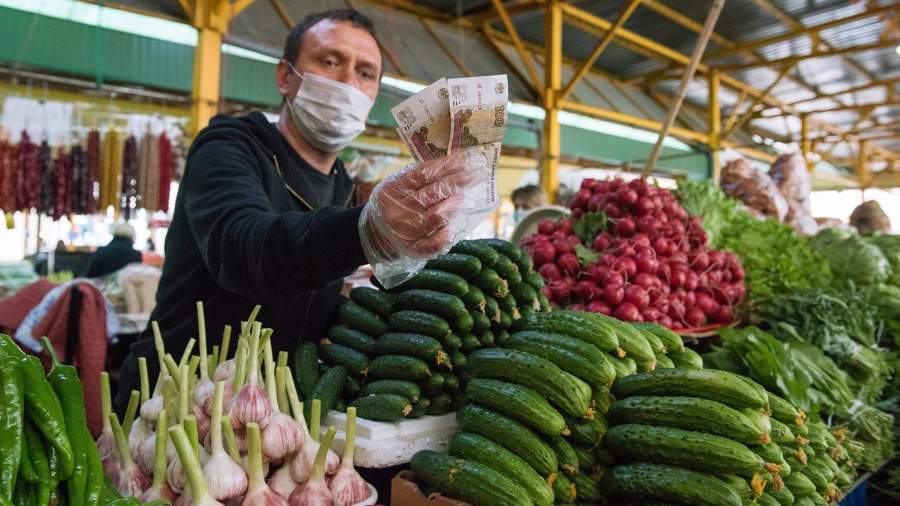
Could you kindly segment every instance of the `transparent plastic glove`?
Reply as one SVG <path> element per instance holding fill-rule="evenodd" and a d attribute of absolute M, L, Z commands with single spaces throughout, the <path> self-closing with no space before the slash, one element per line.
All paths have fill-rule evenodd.
<path fill-rule="evenodd" d="M 475 148 L 451 156 L 408 165 L 376 186 L 360 217 L 358 229 L 362 248 L 379 281 L 387 288 L 399 285 L 420 270 L 428 259 L 448 251 L 452 245 L 464 238 L 498 206 L 494 183 L 493 165 L 489 162 L 484 150 Z"/>

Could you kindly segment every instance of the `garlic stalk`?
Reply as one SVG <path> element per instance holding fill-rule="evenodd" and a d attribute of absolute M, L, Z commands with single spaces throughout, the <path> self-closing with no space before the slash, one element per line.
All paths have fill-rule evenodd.
<path fill-rule="evenodd" d="M 275 366 L 272 354 L 271 342 L 267 342 L 264 347 L 265 351 L 265 364 L 266 378 L 265 385 L 270 402 L 274 408 L 266 426 L 262 432 L 262 448 L 264 456 L 270 460 L 277 461 L 282 459 L 287 455 L 296 452 L 303 443 L 305 435 L 291 417 L 282 413 L 279 407 L 276 378 L 275 377 Z"/>
<path fill-rule="evenodd" d="M 290 460 L 283 465 L 289 467 L 292 479 L 298 484 L 303 483 L 308 480 L 312 470 L 314 458 L 311 461 L 308 457 L 311 445 L 316 445 L 311 436 L 307 428 L 306 420 L 304 418 L 303 404 L 299 401 L 299 397 L 289 368 L 285 367 L 280 369 L 286 377 L 285 382 L 285 388 L 289 401 L 290 406 L 294 419 L 305 435 L 304 442 L 301 446 L 298 452 L 291 456 Z M 314 454 L 318 448 L 313 449 Z"/>
<path fill-rule="evenodd" d="M 169 430 L 179 456 L 179 460 L 185 462 L 184 467 L 190 487 L 191 493 L 191 499 L 190 504 L 197 506 L 224 506 L 210 495 L 200 467 L 199 461 L 192 448 L 184 428 L 180 426 L 176 426 Z"/>
<path fill-rule="evenodd" d="M 260 428 L 256 422 L 248 422 L 246 426 L 249 450 L 249 467 L 250 477 L 246 495 L 241 503 L 242 506 L 287 506 L 287 501 L 267 485 L 263 468 Z"/>
<path fill-rule="evenodd" d="M 140 400 L 140 392 L 136 390 L 132 390 L 123 420 L 122 426 L 125 433 L 130 433 L 137 411 Z"/>
<path fill-rule="evenodd" d="M 128 432 L 129 444 L 129 448 L 134 459 L 143 470 L 149 474 L 152 470 L 152 459 L 143 459 L 142 446 L 147 439 L 153 435 L 153 429 L 152 424 L 141 415 L 132 426 L 131 430 Z M 140 388 L 140 404 L 141 410 L 150 401 L 149 381 L 146 358 L 144 357 L 138 357 Z M 154 420 L 158 415 L 154 413 Z"/>
<path fill-rule="evenodd" d="M 223 501 L 241 496 L 246 491 L 248 483 L 247 476 L 241 466 L 224 450 L 222 428 L 222 418 L 224 387 L 224 382 L 217 382 L 214 386 L 211 429 L 211 455 L 203 470 L 204 477 L 208 486 L 209 492 L 216 500 Z"/>
<path fill-rule="evenodd" d="M 219 345 L 213 345 L 210 354 L 208 358 L 208 366 L 207 375 L 212 378 L 218 364 L 219 349 Z"/>
<path fill-rule="evenodd" d="M 154 439 L 155 444 L 154 461 L 152 475 L 152 485 L 139 497 L 142 503 L 158 500 L 166 500 L 173 502 L 179 497 L 168 485 L 166 480 L 167 462 L 168 433 L 167 428 L 167 414 L 164 408 L 159 414 L 156 433 Z"/>
<path fill-rule="evenodd" d="M 233 424 L 225 417 L 223 417 L 223 432 L 225 436 L 226 447 L 229 453 L 235 461 L 243 466 L 242 454 L 246 454 L 247 450 L 247 441 L 246 436 L 242 431 L 239 435 L 233 427 Z M 224 427 L 225 423 L 229 427 Z"/>
<path fill-rule="evenodd" d="M 200 361 L 199 365 L 200 373 L 200 379 L 195 388 L 193 396 L 194 403 L 206 412 L 208 411 L 207 407 L 210 399 L 213 394 L 215 387 L 209 376 L 209 368 L 207 352 L 206 326 L 204 308 L 203 303 L 200 301 L 196 302 L 198 322 L 199 352 Z"/>
<path fill-rule="evenodd" d="M 229 408 L 229 415 L 235 428 L 239 428 L 254 421 L 260 428 L 265 428 L 273 409 L 272 405 L 263 389 L 259 384 L 259 349 L 261 326 L 258 322 L 253 324 L 250 344 L 248 349 L 247 372 L 247 382 L 233 398 Z"/>
<path fill-rule="evenodd" d="M 111 471 L 117 467 L 115 456 L 116 443 L 109 417 L 112 412 L 112 405 L 109 378 L 108 372 L 101 372 L 101 405 L 103 420 L 102 432 L 96 443 L 104 469 L 108 475 L 112 475 Z"/>
<path fill-rule="evenodd" d="M 116 483 L 116 487 L 124 496 L 139 496 L 151 485 L 151 478 L 146 474 L 137 466 L 133 460 L 129 450 L 126 437 L 116 414 L 110 414 L 108 418 L 112 427 L 115 440 L 119 464 Z"/>
<path fill-rule="evenodd" d="M 336 431 L 334 426 L 330 426 L 319 447 L 316 456 L 312 473 L 308 481 L 297 488 L 290 496 L 289 501 L 289 506 L 331 506 L 334 504 L 332 494 L 325 479 L 325 471 L 327 456 Z"/>
<path fill-rule="evenodd" d="M 354 468 L 354 456 L 356 429 L 356 407 L 347 407 L 346 414 L 345 443 L 340 467 L 336 474 L 332 477 L 329 485 L 335 506 L 351 506 L 365 500 L 369 495 L 369 489 L 367 483 Z"/>
<path fill-rule="evenodd" d="M 291 463 L 291 469 L 292 477 L 299 483 L 303 483 L 308 480 L 313 467 L 320 444 L 316 437 L 320 429 L 320 423 L 321 401 L 313 398 L 311 411 L 309 437 L 295 456 Z M 326 453 L 326 470 L 328 474 L 332 474 L 336 471 L 340 464 L 339 458 L 333 451 L 329 450 Z M 291 389 L 291 381 L 288 381 L 289 395 L 296 394 L 296 391 Z"/>
<path fill-rule="evenodd" d="M 196 340 L 192 336 L 188 341 L 180 359 L 178 363 L 177 363 L 179 367 L 183 366 L 188 364 L 194 347 L 196 344 Z"/>
<path fill-rule="evenodd" d="M 297 453 L 287 454 L 281 466 L 270 477 L 268 481 L 269 486 L 287 500 L 298 484 L 291 475 L 292 462 Z M 287 366 L 278 366 L 276 370 L 276 384 L 278 392 L 278 404 L 282 412 L 286 414 L 291 412 L 287 391 L 288 371 Z M 309 437 L 305 423 L 302 418 L 302 405 L 297 401 L 298 407 L 296 412 L 300 414 L 298 418 L 291 418 L 301 435 L 298 446 L 298 451 Z M 282 352 L 279 356 L 279 364 L 283 355 L 288 355 Z"/>

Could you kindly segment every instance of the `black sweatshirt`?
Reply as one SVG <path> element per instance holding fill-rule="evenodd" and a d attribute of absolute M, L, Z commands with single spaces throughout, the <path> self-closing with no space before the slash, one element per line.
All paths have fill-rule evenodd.
<path fill-rule="evenodd" d="M 217 117 L 198 136 L 189 151 L 185 173 L 178 192 L 173 219 L 165 241 L 165 262 L 151 321 L 158 321 L 167 349 L 177 360 L 190 338 L 198 336 L 196 301 L 204 301 L 208 350 L 220 343 L 224 324 L 233 326 L 232 355 L 242 319 L 246 320 L 255 304 L 263 306 L 257 320 L 274 330 L 272 348 L 292 352 L 300 341 L 320 339 L 328 327 L 340 297 L 342 278 L 366 262 L 356 229 L 362 207 L 350 207 L 354 185 L 339 160 L 332 169 L 333 187 L 312 184 L 311 174 L 300 172 L 314 170 L 296 154 L 280 133 L 260 112 L 237 118 Z M 115 409 L 123 410 L 132 389 L 139 389 L 137 357 L 147 357 L 152 382 L 159 368 L 152 333 L 149 326 L 133 346 L 121 369 Z M 309 203 L 323 200 L 318 190 L 332 192 L 331 206 L 316 209 Z"/>

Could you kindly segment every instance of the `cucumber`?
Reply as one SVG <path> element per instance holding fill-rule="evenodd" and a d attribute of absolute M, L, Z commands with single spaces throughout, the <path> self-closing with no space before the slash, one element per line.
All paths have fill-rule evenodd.
<path fill-rule="evenodd" d="M 473 279 L 473 283 L 479 287 L 487 295 L 498 298 L 506 297 L 509 293 L 508 282 L 504 279 L 493 269 L 489 267 L 483 267 L 480 273 Z"/>
<path fill-rule="evenodd" d="M 343 389 L 347 378 L 347 372 L 345 368 L 341 366 L 337 366 L 329 369 L 322 374 L 306 399 L 304 403 L 304 414 L 307 420 L 311 420 L 311 414 L 312 400 L 317 399 L 321 400 L 321 410 L 322 416 L 326 416 L 329 411 L 333 408 Z"/>
<path fill-rule="evenodd" d="M 426 395 L 430 397 L 437 395 L 442 392 L 444 385 L 446 375 L 439 372 L 433 372 L 431 376 L 424 381 L 422 386 Z"/>
<path fill-rule="evenodd" d="M 451 362 L 454 366 L 457 371 L 464 370 L 467 364 L 468 360 L 467 356 L 458 350 L 451 353 Z"/>
<path fill-rule="evenodd" d="M 478 378 L 472 380 L 467 384 L 465 392 L 468 400 L 479 404 L 512 418 L 543 434 L 552 436 L 562 434 L 566 428 L 566 423 L 562 415 L 545 400 L 542 396 L 532 389 L 517 384 L 486 378 Z"/>
<path fill-rule="evenodd" d="M 500 314 L 499 305 L 496 299 L 486 294 L 485 299 L 485 315 L 493 322 L 497 323 L 500 319 Z"/>
<path fill-rule="evenodd" d="M 782 472 L 785 464 L 785 458 L 780 447 L 774 443 L 769 443 L 767 444 L 748 444 L 748 448 L 768 462 L 777 464 L 782 467 Z M 790 473 L 784 474 L 782 475 L 785 476 Z"/>
<path fill-rule="evenodd" d="M 420 387 L 416 384 L 412 382 L 403 380 L 377 380 L 363 386 L 359 392 L 360 397 L 379 394 L 387 394 L 400 395 L 404 397 L 411 403 L 416 403 L 421 399 L 422 395 Z"/>
<path fill-rule="evenodd" d="M 338 325 L 330 328 L 327 332 L 327 336 L 330 341 L 337 344 L 343 345 L 368 355 L 374 354 L 375 339 L 364 333 L 353 329 L 345 325 Z"/>
<path fill-rule="evenodd" d="M 579 417 L 590 415 L 590 407 L 591 388 L 584 382 L 564 371 L 545 359 L 514 350 L 498 349 L 480 349 L 467 357 L 466 372 L 473 377 L 478 377 L 505 380 L 531 388 L 558 406 L 566 413 L 572 416 Z"/>
<path fill-rule="evenodd" d="M 755 390 L 738 375 L 723 371 L 707 369 L 700 370 L 680 369 L 661 369 L 650 372 L 637 374 L 617 379 L 613 387 L 613 393 L 619 399 L 637 395 L 690 395 L 717 401 L 739 408 L 763 408 L 766 404 L 766 400 L 760 397 Z"/>
<path fill-rule="evenodd" d="M 821 498 L 814 494 L 811 494 L 806 496 L 800 497 L 795 497 L 795 506 L 819 506 L 822 504 L 817 500 Z"/>
<path fill-rule="evenodd" d="M 504 311 L 498 311 L 499 317 L 499 322 L 497 326 L 500 329 L 508 329 L 511 327 L 514 320 L 512 316 L 508 313 Z"/>
<path fill-rule="evenodd" d="M 610 356 L 610 360 L 616 371 L 616 379 L 632 375 L 637 373 L 637 364 L 631 357 L 624 357 Z"/>
<path fill-rule="evenodd" d="M 657 335 L 646 328 L 638 324 L 631 324 L 632 328 L 636 329 L 643 336 L 650 346 L 651 349 L 655 356 L 663 355 L 667 352 L 667 348 L 661 339 Z"/>
<path fill-rule="evenodd" d="M 617 457 L 686 467 L 709 473 L 732 474 L 748 477 L 771 470 L 777 471 L 777 466 L 768 464 L 759 456 L 742 444 L 727 438 L 709 434 L 666 427 L 658 427 L 636 424 L 626 424 L 609 428 L 604 439 L 604 446 Z"/>
<path fill-rule="evenodd" d="M 489 328 L 481 333 L 478 339 L 484 347 L 492 347 L 495 343 L 495 337 L 493 332 Z"/>
<path fill-rule="evenodd" d="M 608 431 L 608 425 L 605 418 L 596 414 L 592 420 L 576 420 L 569 418 L 566 419 L 568 428 L 571 433 L 567 437 L 575 443 L 590 448 L 594 448 L 599 445 L 605 435 Z"/>
<path fill-rule="evenodd" d="M 453 273 L 441 270 L 427 269 L 423 269 L 401 285 L 400 290 L 415 289 L 424 289 L 436 291 L 454 295 L 458 297 L 464 296 L 469 291 L 469 285 L 465 278 Z"/>
<path fill-rule="evenodd" d="M 784 444 L 789 443 L 795 440 L 795 436 L 790 427 L 778 420 L 770 418 L 771 428 L 771 436 L 773 441 L 780 444 Z"/>
<path fill-rule="evenodd" d="M 568 350 L 581 356 L 595 363 L 602 363 L 609 362 L 610 367 L 612 365 L 608 355 L 602 352 L 595 346 L 589 343 L 563 335 L 537 331 L 525 330 L 513 333 L 510 337 L 520 341 L 555 347 Z M 608 367 L 604 365 L 601 367 Z"/>
<path fill-rule="evenodd" d="M 522 459 L 502 446 L 485 437 L 474 433 L 461 432 L 452 436 L 448 443 L 448 453 L 452 456 L 480 463 L 498 471 L 515 482 L 524 489 L 535 505 L 550 506 L 553 502 L 554 496 L 550 485 Z"/>
<path fill-rule="evenodd" d="M 726 475 L 719 475 L 718 478 L 735 491 L 743 501 L 751 499 L 752 489 L 745 479 L 733 474 L 728 474 Z"/>
<path fill-rule="evenodd" d="M 602 388 L 594 388 L 592 391 L 592 399 L 591 404 L 596 412 L 606 415 L 608 412 L 612 404 L 616 402 L 616 400 L 609 390 L 609 388 L 604 387 Z"/>
<path fill-rule="evenodd" d="M 468 284 L 466 293 L 461 296 L 460 297 L 468 309 L 472 312 L 478 312 L 483 314 L 485 310 L 486 302 L 485 296 L 482 290 L 478 287 L 472 284 Z"/>
<path fill-rule="evenodd" d="M 816 486 L 806 475 L 801 472 L 794 472 L 790 475 L 783 478 L 785 486 L 794 495 L 795 499 L 807 496 L 816 493 Z"/>
<path fill-rule="evenodd" d="M 339 397 L 335 401 L 334 405 L 332 409 L 336 411 L 342 412 L 346 412 L 347 405 L 345 400 L 344 399 Z"/>
<path fill-rule="evenodd" d="M 468 502 L 475 506 L 520 506 L 532 504 L 530 496 L 515 482 L 502 473 L 495 470 L 490 467 L 473 461 L 456 458 L 444 453 L 427 450 L 422 450 L 413 455 L 410 465 L 416 476 L 432 486 L 445 495 Z"/>
<path fill-rule="evenodd" d="M 480 243 L 488 245 L 499 253 L 508 257 L 513 261 L 518 262 L 522 256 L 526 256 L 520 247 L 511 242 L 495 238 L 487 238 L 476 240 Z"/>
<path fill-rule="evenodd" d="M 578 462 L 578 467 L 581 469 L 587 469 L 593 466 L 596 462 L 594 451 L 599 451 L 597 450 L 591 451 L 590 449 L 586 449 L 577 445 L 570 445 L 572 448 Z"/>
<path fill-rule="evenodd" d="M 656 368 L 674 368 L 676 367 L 673 361 L 667 356 L 663 354 L 656 354 Z"/>
<path fill-rule="evenodd" d="M 546 440 L 556 454 L 559 468 L 568 475 L 572 476 L 580 472 L 580 465 L 578 456 L 570 443 L 561 436 L 557 435 L 548 437 L 547 436 Z"/>
<path fill-rule="evenodd" d="M 691 349 L 686 348 L 681 351 L 670 351 L 667 355 L 677 367 L 691 369 L 703 369 L 703 359 L 698 353 Z"/>
<path fill-rule="evenodd" d="M 768 397 L 769 405 L 773 418 L 785 424 L 800 426 L 805 425 L 804 416 L 801 411 L 788 402 L 788 401 L 777 395 L 769 392 Z"/>
<path fill-rule="evenodd" d="M 454 331 L 460 334 L 465 334 L 471 331 L 474 327 L 474 318 L 468 312 L 464 312 L 455 320 L 451 320 L 451 325 Z"/>
<path fill-rule="evenodd" d="M 450 411 L 450 408 L 452 403 L 452 399 L 450 395 L 446 393 L 441 393 L 429 399 L 432 400 L 427 411 L 427 415 L 443 415 Z"/>
<path fill-rule="evenodd" d="M 524 272 L 523 277 L 523 281 L 528 284 L 540 295 L 545 285 L 544 281 L 540 274 L 534 271 Z"/>
<path fill-rule="evenodd" d="M 592 344 L 602 351 L 607 353 L 615 352 L 619 345 L 617 333 L 611 326 L 603 324 L 592 318 L 590 313 L 575 311 L 563 310 L 543 313 L 536 313 L 517 321 L 514 330 L 532 330 L 565 335 Z"/>
<path fill-rule="evenodd" d="M 473 256 L 479 259 L 482 265 L 482 269 L 491 267 L 499 260 L 499 254 L 491 247 L 478 241 L 468 240 L 462 240 L 450 249 L 450 253 L 464 254 Z"/>
<path fill-rule="evenodd" d="M 764 492 L 756 499 L 756 503 L 762 506 L 780 506 L 779 502 L 769 494 Z"/>
<path fill-rule="evenodd" d="M 616 401 L 611 407 L 607 416 L 613 425 L 628 424 L 641 424 L 668 427 L 703 432 L 728 438 L 744 444 L 760 444 L 770 441 L 768 432 L 761 432 L 756 424 L 741 412 L 722 403 L 696 397 L 676 396 L 635 396 Z"/>
<path fill-rule="evenodd" d="M 457 422 L 462 430 L 476 433 L 488 438 L 512 451 L 526 462 L 536 471 L 543 476 L 547 476 L 556 471 L 558 467 L 558 462 L 555 454 L 550 446 L 538 437 L 529 429 L 512 419 L 488 409 L 474 404 L 467 404 L 458 411 L 456 415 Z"/>
<path fill-rule="evenodd" d="M 592 388 L 609 387 L 615 379 L 615 369 L 610 361 L 605 359 L 601 362 L 594 362 L 588 358 L 566 349 L 547 344 L 538 343 L 530 339 L 520 339 L 517 332 L 505 342 L 503 347 L 528 353 L 548 360 L 563 370 L 570 373 L 589 384 Z"/>
<path fill-rule="evenodd" d="M 522 282 L 522 277 L 518 270 L 518 266 L 508 257 L 500 253 L 497 262 L 492 267 L 501 277 L 507 281 L 507 285 L 511 286 Z"/>
<path fill-rule="evenodd" d="M 450 410 L 454 412 L 459 410 L 463 406 L 464 406 L 466 402 L 466 398 L 464 392 L 460 391 L 451 394 L 452 401 Z"/>
<path fill-rule="evenodd" d="M 472 332 L 480 335 L 486 331 L 490 331 L 492 323 L 491 321 L 483 312 L 474 311 L 469 313 L 473 321 Z"/>
<path fill-rule="evenodd" d="M 772 487 L 766 489 L 766 493 L 776 500 L 779 505 L 783 506 L 792 506 L 795 502 L 795 498 L 791 490 L 786 486 L 780 489 L 776 489 Z"/>
<path fill-rule="evenodd" d="M 482 268 L 482 263 L 478 258 L 470 255 L 462 254 L 451 253 L 442 255 L 428 261 L 425 266 L 428 269 L 439 270 L 456 274 L 465 278 L 471 278 L 477 275 Z"/>
<path fill-rule="evenodd" d="M 817 491 L 822 493 L 834 477 L 834 473 L 819 459 L 810 459 L 806 467 L 801 471 L 805 476 L 811 480 L 816 487 Z"/>
<path fill-rule="evenodd" d="M 528 284 L 523 282 L 511 285 L 510 289 L 511 293 L 520 304 L 524 307 L 528 307 L 534 310 L 540 310 L 540 304 L 538 300 L 537 292 Z"/>
<path fill-rule="evenodd" d="M 398 294 L 397 304 L 402 309 L 432 312 L 445 319 L 449 322 L 454 322 L 468 314 L 464 304 L 457 296 L 432 290 L 420 289 L 411 289 Z"/>
<path fill-rule="evenodd" d="M 356 287 L 350 290 L 350 299 L 354 302 L 374 313 L 384 318 L 388 318 L 395 310 L 396 296 L 392 293 L 368 287 Z"/>
<path fill-rule="evenodd" d="M 440 339 L 443 347 L 446 351 L 451 353 L 456 352 L 461 348 L 462 344 L 461 339 L 454 334 L 451 333 L 444 337 Z M 451 362 L 455 367 L 456 361 L 452 359 L 452 354 L 451 357 Z"/>
<path fill-rule="evenodd" d="M 412 411 L 412 406 L 408 398 L 400 395 L 390 394 L 372 394 L 366 396 L 357 398 L 348 404 L 349 407 L 355 407 L 358 415 L 362 418 L 379 421 L 393 422 L 402 419 Z"/>
<path fill-rule="evenodd" d="M 437 339 L 424 335 L 412 333 L 400 333 L 388 332 L 377 339 L 375 346 L 376 353 L 382 355 L 404 355 L 421 359 L 438 365 L 445 363 L 450 359 L 442 349 L 441 344 Z"/>
<path fill-rule="evenodd" d="M 392 330 L 396 332 L 410 332 L 424 335 L 438 339 L 443 339 L 451 334 L 450 327 L 446 320 L 429 312 L 408 310 L 401 310 L 391 315 L 388 320 L 389 325 Z"/>
<path fill-rule="evenodd" d="M 351 399 L 357 397 L 360 390 L 362 388 L 360 382 L 357 378 L 348 375 L 346 379 L 344 387 L 342 390 L 342 397 L 346 399 Z"/>
<path fill-rule="evenodd" d="M 655 335 L 657 338 L 661 340 L 666 349 L 666 353 L 679 352 L 685 350 L 682 338 L 672 330 L 663 326 L 653 323 L 639 322 L 641 323 L 633 323 L 632 325 Z"/>
<path fill-rule="evenodd" d="M 596 461 L 596 465 L 607 467 L 611 466 L 615 464 L 615 460 L 612 454 L 608 450 L 601 448 L 595 448 L 591 452 L 594 457 Z"/>
<path fill-rule="evenodd" d="M 355 376 L 367 376 L 369 365 L 369 361 L 365 354 L 349 347 L 333 343 L 327 339 L 323 339 L 319 345 L 319 353 L 323 361 L 331 365 L 337 365 L 342 366 L 351 374 Z"/>
<path fill-rule="evenodd" d="M 570 481 L 576 486 L 576 498 L 580 501 L 584 501 L 590 503 L 594 503 L 599 502 L 602 498 L 600 490 L 596 481 L 591 477 L 586 474 L 578 474 L 570 477 Z"/>
<path fill-rule="evenodd" d="M 505 330 L 501 330 L 499 331 L 494 333 L 495 337 L 495 343 L 499 345 L 502 345 L 510 336 L 509 332 Z"/>
<path fill-rule="evenodd" d="M 650 360 L 646 360 L 634 358 L 638 372 L 649 372 L 655 370 L 657 366 L 657 362 L 655 358 Z"/>
<path fill-rule="evenodd" d="M 518 303 L 515 297 L 512 294 L 508 294 L 504 297 L 497 298 L 498 305 L 501 311 L 511 314 L 511 315 L 518 311 Z"/>
<path fill-rule="evenodd" d="M 316 344 L 312 342 L 307 341 L 300 344 L 295 351 L 293 366 L 293 375 L 296 387 L 300 396 L 306 401 L 308 398 L 319 378 L 319 373 L 318 350 Z"/>
<path fill-rule="evenodd" d="M 418 418 L 425 415 L 430 405 L 430 399 L 423 398 L 418 401 L 412 404 L 412 408 L 410 412 L 406 417 L 411 419 Z"/>
<path fill-rule="evenodd" d="M 385 355 L 377 357 L 370 362 L 369 371 L 369 376 L 378 379 L 389 379 L 418 380 L 425 379 L 431 375 L 427 362 L 412 357 L 397 355 Z"/>
<path fill-rule="evenodd" d="M 555 475 L 552 484 L 552 488 L 557 504 L 568 503 L 575 500 L 577 495 L 575 486 L 564 473 L 559 473 Z"/>
<path fill-rule="evenodd" d="M 376 314 L 362 306 L 353 302 L 348 302 L 341 305 L 339 309 L 339 315 L 341 322 L 356 330 L 375 337 L 379 336 L 388 331 L 388 326 L 386 322 Z"/>
<path fill-rule="evenodd" d="M 519 268 L 519 271 L 522 275 L 524 280 L 526 274 L 532 272 L 534 267 L 533 261 L 529 254 L 523 252 L 523 253 L 518 260 L 514 260 Z"/>
<path fill-rule="evenodd" d="M 460 383 L 458 378 L 454 375 L 450 374 L 444 374 L 444 381 L 443 390 L 451 394 L 459 391 L 460 387 Z"/>
<path fill-rule="evenodd" d="M 749 420 L 751 421 L 760 433 L 769 433 L 771 438 L 772 426 L 770 417 L 764 413 L 757 409 L 743 408 L 738 410 Z"/>
<path fill-rule="evenodd" d="M 667 501 L 696 506 L 741 506 L 742 502 L 738 494 L 718 478 L 701 472 L 669 466 L 645 463 L 636 463 L 616 466 L 609 470 L 600 481 L 599 487 L 608 498 L 620 500 L 652 500 Z"/>
<path fill-rule="evenodd" d="M 481 348 L 481 343 L 475 335 L 469 334 L 465 334 L 462 338 L 462 343 L 461 350 L 465 353 L 469 353 L 480 348 Z"/>
<path fill-rule="evenodd" d="M 605 321 L 615 329 L 619 343 L 619 347 L 625 351 L 627 356 L 634 358 L 638 362 L 648 362 L 655 361 L 655 356 L 649 343 L 643 334 L 629 324 L 618 320 L 595 313 L 589 313 L 592 315 L 605 318 Z"/>

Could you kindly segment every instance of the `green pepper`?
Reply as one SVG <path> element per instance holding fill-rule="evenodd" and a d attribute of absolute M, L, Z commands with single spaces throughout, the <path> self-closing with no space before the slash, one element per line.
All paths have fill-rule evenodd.
<path fill-rule="evenodd" d="M 48 442 L 53 447 L 58 458 L 58 473 L 60 481 L 67 478 L 72 474 L 74 466 L 74 458 L 66 427 L 65 416 L 59 400 L 45 377 L 42 364 L 36 357 L 26 356 L 18 361 L 23 381 L 25 411 L 30 419 Z"/>
<path fill-rule="evenodd" d="M 36 485 L 33 485 L 24 481 L 17 481 L 16 486 L 12 500 L 12 503 L 17 506 L 24 505 L 33 505 L 36 497 L 35 490 Z"/>
<path fill-rule="evenodd" d="M 22 379 L 16 361 L 0 359 L 0 494 L 4 499 L 11 500 L 13 496 L 22 453 L 23 401 Z"/>
<path fill-rule="evenodd" d="M 74 460 L 73 472 L 66 482 L 67 503 L 72 506 L 84 506 L 88 473 L 88 446 L 94 446 L 93 439 L 88 432 L 83 390 L 77 371 L 74 367 L 60 363 L 52 345 L 47 337 L 43 337 L 43 342 L 46 352 L 51 356 L 52 366 L 47 378 L 61 405 L 66 421 L 67 436 L 71 446 Z"/>
<path fill-rule="evenodd" d="M 26 421 L 23 432 L 24 434 L 24 443 L 26 446 L 30 462 L 39 481 L 46 481 L 50 479 L 49 464 L 40 434 L 30 421 Z"/>
<path fill-rule="evenodd" d="M 40 479 L 36 473 L 30 459 L 24 439 L 24 427 L 23 430 L 23 438 L 21 446 L 21 455 L 19 473 L 18 479 L 23 479 L 30 483 L 37 483 Z"/>
<path fill-rule="evenodd" d="M 105 488 L 104 484 L 105 475 L 98 450 L 95 445 L 91 445 L 88 449 L 88 473 L 84 503 L 87 506 L 99 506 L 103 503 Z"/>

